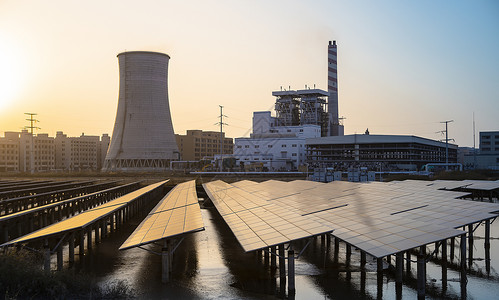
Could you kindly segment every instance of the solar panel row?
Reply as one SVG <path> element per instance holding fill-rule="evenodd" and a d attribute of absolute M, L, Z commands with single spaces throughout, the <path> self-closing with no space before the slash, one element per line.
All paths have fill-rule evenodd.
<path fill-rule="evenodd" d="M 17 243 L 26 242 L 37 239 L 43 238 L 62 233 L 78 229 L 83 228 L 93 223 L 97 220 L 101 219 L 124 207 L 143 195 L 152 191 L 165 184 L 168 180 L 149 185 L 101 205 L 72 217 L 51 225 L 43 228 L 34 232 L 0 245 L 2 247 Z"/>
<path fill-rule="evenodd" d="M 194 180 L 182 183 L 173 188 L 151 211 L 145 219 L 121 246 L 120 250 L 126 249 L 143 245 L 171 237 L 177 236 L 186 233 L 204 230 L 204 226 L 196 192 L 195 181 Z"/>
<path fill-rule="evenodd" d="M 499 210 L 499 205 L 458 199 L 468 193 L 440 190 L 427 181 L 407 181 L 384 183 L 376 182 L 368 183 L 354 183 L 338 181 L 327 184 L 300 180 L 291 182 L 283 182 L 270 180 L 261 183 L 242 181 L 230 185 L 220 181 L 205 184 L 205 188 L 220 212 L 246 251 L 254 250 L 263 244 L 257 240 L 259 226 L 269 225 L 264 229 L 269 230 L 268 226 L 272 227 L 274 220 L 267 222 L 263 219 L 250 226 L 241 224 L 253 221 L 255 217 L 242 212 L 253 212 L 255 203 L 267 210 L 271 207 L 285 208 L 285 215 L 279 215 L 283 211 L 278 211 L 276 215 L 296 223 L 287 214 L 296 214 L 311 222 L 317 223 L 334 231 L 333 235 L 362 250 L 376 257 L 382 257 L 459 235 L 465 233 L 455 228 L 496 217 Z M 239 218 L 226 216 L 234 214 Z"/>
<path fill-rule="evenodd" d="M 247 252 L 269 247 L 312 236 L 317 235 L 333 231 L 332 229 L 301 215 L 295 211 L 289 209 L 269 202 L 265 197 L 259 196 L 263 193 L 270 195 L 272 194 L 268 191 L 261 190 L 258 194 L 246 191 L 243 187 L 236 187 L 221 181 L 214 181 L 203 185 L 210 198 L 228 225 L 235 235 L 242 247 Z"/>

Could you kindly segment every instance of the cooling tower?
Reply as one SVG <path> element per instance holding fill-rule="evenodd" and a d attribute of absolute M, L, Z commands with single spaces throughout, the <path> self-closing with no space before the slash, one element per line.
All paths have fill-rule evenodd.
<path fill-rule="evenodd" d="M 167 83 L 169 56 L 161 53 L 141 51 L 118 53 L 120 80 L 118 105 L 115 123 L 111 141 L 104 164 L 103 171 L 151 171 L 168 169 L 171 160 L 178 159 L 178 152 L 170 113 Z"/>

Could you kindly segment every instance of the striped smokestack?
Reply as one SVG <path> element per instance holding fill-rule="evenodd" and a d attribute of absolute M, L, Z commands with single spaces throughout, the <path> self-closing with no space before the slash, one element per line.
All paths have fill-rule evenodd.
<path fill-rule="evenodd" d="M 338 97 L 338 87 L 337 64 L 337 48 L 336 41 L 329 41 L 328 50 L 328 91 L 330 95 L 328 99 L 328 109 L 330 118 L 329 123 L 330 123 L 330 127 L 329 136 L 335 136 L 342 135 L 339 126 Z"/>

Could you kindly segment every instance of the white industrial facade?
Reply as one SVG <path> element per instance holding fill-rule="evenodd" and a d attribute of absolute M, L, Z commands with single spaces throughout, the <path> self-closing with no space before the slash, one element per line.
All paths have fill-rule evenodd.
<path fill-rule="evenodd" d="M 179 154 L 174 134 L 169 105 L 167 80 L 169 56 L 162 53 L 141 51 L 119 53 L 120 82 L 118 106 L 111 142 L 104 164 L 103 171 L 136 171 L 163 170 L 169 168 L 170 161 L 178 159 Z"/>
<path fill-rule="evenodd" d="M 238 165 L 245 165 L 258 164 L 270 171 L 288 170 L 287 171 L 295 170 L 300 166 L 305 164 L 305 140 L 308 138 L 321 137 L 321 127 L 317 125 L 285 126 L 273 126 L 274 122 L 270 112 L 266 112 L 254 112 L 253 121 L 253 134 L 248 138 L 235 138 L 234 147 L 234 156 Z"/>

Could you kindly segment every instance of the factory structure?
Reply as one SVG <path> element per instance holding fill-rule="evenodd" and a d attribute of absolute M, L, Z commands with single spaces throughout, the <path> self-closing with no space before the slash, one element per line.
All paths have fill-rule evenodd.
<path fill-rule="evenodd" d="M 368 129 L 364 135 L 344 135 L 344 129 L 338 108 L 338 84 L 337 47 L 336 40 L 328 43 L 328 91 L 306 88 L 302 90 L 284 90 L 272 92 L 275 97 L 275 118 L 270 111 L 253 113 L 253 131 L 249 138 L 236 138 L 234 144 L 234 157 L 242 170 L 289 171 L 315 169 L 341 171 L 347 171 L 353 168 L 380 171 L 416 171 L 429 164 L 434 165 L 449 163 L 457 163 L 457 145 L 442 142 L 410 135 L 370 135 Z"/>
<path fill-rule="evenodd" d="M 140 51 L 118 53 L 120 80 L 119 95 L 117 113 L 110 146 L 103 167 L 102 171 L 159 171 L 169 169 L 171 161 L 179 159 L 179 153 L 174 134 L 169 105 L 167 78 L 168 78 L 168 66 L 170 57 L 166 54 L 156 52 Z"/>
<path fill-rule="evenodd" d="M 306 87 L 302 90 L 285 90 L 275 91 L 271 93 L 275 98 L 275 118 L 270 111 L 254 112 L 253 117 L 253 132 L 249 138 L 236 138 L 234 144 L 234 155 L 240 167 L 246 169 L 267 170 L 272 171 L 297 170 L 300 166 L 304 166 L 306 162 L 306 139 L 330 136 L 343 136 L 344 128 L 339 117 L 338 102 L 337 41 L 330 41 L 328 47 L 328 91 L 315 88 Z"/>

